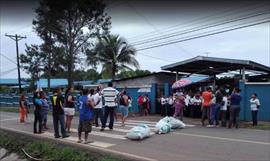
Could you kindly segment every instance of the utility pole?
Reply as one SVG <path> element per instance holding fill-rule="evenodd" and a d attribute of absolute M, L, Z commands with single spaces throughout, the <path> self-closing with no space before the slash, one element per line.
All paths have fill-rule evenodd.
<path fill-rule="evenodd" d="M 20 95 L 22 91 L 21 85 L 21 81 L 20 68 L 19 54 L 18 41 L 22 40 L 20 39 L 24 39 L 27 37 L 25 36 L 21 36 L 16 34 L 14 35 L 10 35 L 6 34 L 4 35 L 10 38 L 16 42 L 16 46 L 17 62 L 18 75 L 19 91 Z"/>

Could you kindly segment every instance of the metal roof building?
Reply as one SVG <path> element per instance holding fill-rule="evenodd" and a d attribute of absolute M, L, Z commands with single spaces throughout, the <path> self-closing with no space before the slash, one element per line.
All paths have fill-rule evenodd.
<path fill-rule="evenodd" d="M 162 70 L 165 70 L 173 72 L 181 72 L 193 74 L 214 75 L 225 73 L 230 71 L 241 70 L 243 75 L 246 70 L 263 72 L 267 74 L 268 73 L 270 73 L 270 67 L 261 64 L 248 60 L 230 59 L 224 58 L 206 57 L 202 56 L 199 56 L 179 62 L 171 64 L 164 66 L 161 67 Z"/>

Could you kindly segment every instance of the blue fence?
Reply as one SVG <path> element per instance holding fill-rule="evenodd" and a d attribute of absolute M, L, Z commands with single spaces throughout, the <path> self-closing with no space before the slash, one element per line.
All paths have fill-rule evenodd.
<path fill-rule="evenodd" d="M 139 112 L 138 106 L 137 99 L 139 96 L 139 95 L 144 94 L 148 94 L 148 96 L 150 100 L 150 111 L 151 113 L 155 113 L 156 111 L 156 104 L 157 90 L 157 86 L 156 84 L 152 84 L 151 88 L 151 92 L 147 93 L 140 93 L 137 91 L 141 88 L 137 87 L 127 87 L 126 90 L 128 94 L 132 99 L 132 108 L 131 106 L 132 112 Z M 117 90 L 122 91 L 123 88 L 117 88 Z"/>
<path fill-rule="evenodd" d="M 241 111 L 240 116 L 241 120 L 249 121 L 252 120 L 251 115 L 250 105 L 249 101 L 252 94 L 253 93 L 257 93 L 259 99 L 261 104 L 260 109 L 258 113 L 258 120 L 266 121 L 270 121 L 270 82 L 262 83 L 248 83 L 240 82 L 239 86 L 242 91 L 241 93 L 243 99 L 241 103 Z"/>

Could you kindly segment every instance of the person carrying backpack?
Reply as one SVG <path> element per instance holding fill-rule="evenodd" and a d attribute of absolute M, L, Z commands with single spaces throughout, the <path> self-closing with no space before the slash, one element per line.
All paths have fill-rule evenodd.
<path fill-rule="evenodd" d="M 129 103 L 128 101 L 128 97 L 126 93 L 126 91 L 123 91 L 121 96 L 120 97 L 120 109 L 122 116 L 121 115 L 122 122 L 122 126 L 125 126 L 125 121 L 128 116 L 128 107 Z"/>

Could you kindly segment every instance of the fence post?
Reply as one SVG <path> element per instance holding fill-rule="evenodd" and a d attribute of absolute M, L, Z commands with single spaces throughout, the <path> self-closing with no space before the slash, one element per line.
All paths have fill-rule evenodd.
<path fill-rule="evenodd" d="M 150 96 L 151 104 L 151 108 L 150 106 L 151 110 L 151 113 L 155 113 L 156 111 L 156 98 L 157 88 L 157 84 L 155 83 L 153 83 L 151 88 L 151 92 L 149 98 Z"/>

